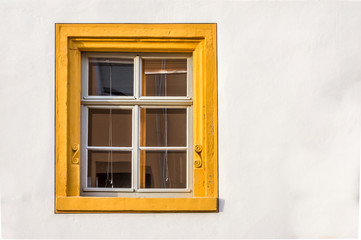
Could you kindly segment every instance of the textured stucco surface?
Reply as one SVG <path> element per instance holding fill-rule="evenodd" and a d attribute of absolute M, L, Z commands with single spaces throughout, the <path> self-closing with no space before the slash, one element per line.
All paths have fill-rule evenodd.
<path fill-rule="evenodd" d="M 79 1 L 61 0 L 48 1 L 0 0 L 0 106 L 0 170 L 2 237 L 7 238 L 139 238 L 147 237 L 190 238 L 290 238 L 357 237 L 358 216 L 361 104 L 361 2 L 311 1 L 188 1 L 138 0 L 134 1 L 96 0 Z M 219 191 L 221 213 L 183 214 L 54 214 L 54 96 L 55 86 L 54 67 L 55 23 L 200 23 L 209 22 L 218 23 Z"/>

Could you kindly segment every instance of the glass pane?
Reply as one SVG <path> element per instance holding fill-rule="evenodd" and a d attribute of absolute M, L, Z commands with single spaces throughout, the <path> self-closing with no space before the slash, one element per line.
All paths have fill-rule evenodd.
<path fill-rule="evenodd" d="M 89 67 L 89 95 L 106 96 L 133 96 L 134 66 L 134 59 L 104 58 L 90 58 Z"/>
<path fill-rule="evenodd" d="M 140 188 L 186 188 L 187 184 L 187 162 L 186 151 L 151 151 L 141 150 L 140 156 L 141 158 Z"/>
<path fill-rule="evenodd" d="M 132 156 L 131 152 L 125 152 L 103 151 L 96 151 L 88 150 L 88 187 L 109 188 L 131 188 L 131 177 L 132 173 L 131 168 L 131 160 Z"/>
<path fill-rule="evenodd" d="M 128 109 L 101 109 L 89 108 L 88 129 L 88 146 L 103 146 L 124 147 L 128 147 L 132 146 L 132 110 Z"/>
<path fill-rule="evenodd" d="M 187 96 L 187 59 L 142 59 L 143 66 L 142 89 L 142 96 Z"/>
<path fill-rule="evenodd" d="M 141 129 L 140 136 L 140 142 L 141 146 L 145 146 L 149 147 L 156 146 L 187 146 L 187 116 L 186 109 L 162 108 L 158 109 L 148 108 L 141 108 L 140 115 L 141 113 L 141 121 L 140 125 Z"/>

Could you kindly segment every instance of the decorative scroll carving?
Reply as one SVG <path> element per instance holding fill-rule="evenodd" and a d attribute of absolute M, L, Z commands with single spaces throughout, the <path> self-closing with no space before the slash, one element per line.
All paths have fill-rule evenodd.
<path fill-rule="evenodd" d="M 194 161 L 194 165 L 197 169 L 198 168 L 202 167 L 202 158 L 201 154 L 202 150 L 202 146 L 200 145 L 195 145 L 194 149 L 197 154 L 200 157 L 197 157 Z"/>
<path fill-rule="evenodd" d="M 79 158 L 78 156 L 80 148 L 79 144 L 72 144 L 72 149 L 74 152 L 72 158 L 72 164 L 76 164 L 78 165 L 80 161 L 79 162 Z"/>

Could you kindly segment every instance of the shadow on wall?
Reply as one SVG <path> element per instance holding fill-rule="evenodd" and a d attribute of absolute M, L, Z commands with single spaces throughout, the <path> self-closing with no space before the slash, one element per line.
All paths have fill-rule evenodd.
<path fill-rule="evenodd" d="M 224 210 L 225 200 L 220 198 L 219 199 L 219 203 L 218 201 L 219 207 L 219 212 L 223 212 Z"/>

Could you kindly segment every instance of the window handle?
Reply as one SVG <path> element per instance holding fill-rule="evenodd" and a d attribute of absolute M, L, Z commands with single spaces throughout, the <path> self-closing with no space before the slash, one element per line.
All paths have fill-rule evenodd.
<path fill-rule="evenodd" d="M 79 164 L 79 157 L 77 157 L 79 152 L 79 144 L 72 144 L 72 149 L 74 153 L 73 152 L 72 160 L 72 164 Z"/>
<path fill-rule="evenodd" d="M 202 150 L 202 145 L 195 145 L 194 149 L 198 156 L 194 161 L 194 165 L 197 169 L 198 168 L 202 167 L 202 158 L 201 154 Z"/>

